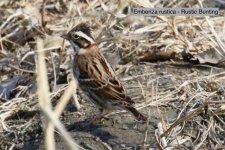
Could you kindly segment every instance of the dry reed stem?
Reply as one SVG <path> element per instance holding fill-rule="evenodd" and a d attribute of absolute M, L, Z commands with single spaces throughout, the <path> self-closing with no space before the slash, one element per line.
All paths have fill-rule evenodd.
<path fill-rule="evenodd" d="M 51 123 L 53 123 L 56 128 L 57 128 L 60 133 L 60 134 L 63 138 L 69 148 L 69 149 L 73 150 L 77 150 L 81 149 L 83 150 L 85 149 L 79 146 L 79 145 L 75 143 L 69 134 L 66 130 L 62 123 L 61 123 L 57 117 L 57 116 L 52 110 L 48 108 L 46 108 L 42 109 L 42 110 L 46 116 L 46 117 L 50 119 Z"/>
<path fill-rule="evenodd" d="M 38 96 L 39 104 L 42 110 L 48 109 L 52 109 L 50 97 L 48 80 L 47 75 L 47 73 L 45 61 L 45 57 L 44 52 L 41 52 L 39 51 L 43 49 L 43 42 L 42 40 L 38 38 L 37 40 L 38 58 L 38 62 L 37 66 L 38 72 L 37 80 L 38 88 Z M 54 132 L 54 128 L 49 128 L 48 123 L 49 125 L 49 118 L 45 118 L 45 120 L 43 120 L 44 126 L 46 127 L 45 132 L 45 148 L 48 150 L 55 150 L 55 143 Z"/>
<path fill-rule="evenodd" d="M 47 150 L 53 150 L 55 149 L 54 132 L 54 127 L 55 125 L 60 132 L 62 136 L 67 143 L 71 150 L 72 149 L 78 149 L 78 145 L 74 143 L 72 139 L 66 131 L 66 130 L 63 126 L 58 119 L 58 116 L 61 114 L 69 100 L 72 94 L 74 89 L 76 89 L 74 82 L 71 82 L 71 83 L 68 88 L 62 97 L 56 108 L 55 112 L 52 111 L 52 109 L 48 84 L 47 73 L 45 62 L 44 54 L 43 50 L 42 52 L 38 51 L 38 76 L 37 80 L 38 86 L 39 104 L 42 110 L 47 118 L 44 120 L 46 129 L 45 130 L 45 145 Z M 43 47 L 41 39 L 37 39 L 37 46 L 38 50 L 42 50 Z"/>
<path fill-rule="evenodd" d="M 169 129 L 167 129 L 164 133 L 160 135 L 161 138 L 165 136 L 174 128 L 181 123 L 187 121 L 191 119 L 197 115 L 199 115 L 203 110 L 202 109 L 206 106 L 204 105 L 202 106 L 201 106 L 197 109 L 189 114 L 189 115 L 182 117 L 178 119 L 171 125 Z"/>

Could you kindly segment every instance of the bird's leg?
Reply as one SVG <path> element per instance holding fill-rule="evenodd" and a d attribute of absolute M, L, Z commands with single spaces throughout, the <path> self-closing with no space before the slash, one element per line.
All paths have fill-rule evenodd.
<path fill-rule="evenodd" d="M 86 121 L 90 123 L 90 124 L 95 121 L 98 120 L 102 121 L 102 119 L 109 119 L 105 116 L 109 113 L 108 111 L 104 109 L 100 109 L 101 113 L 97 115 L 91 117 L 86 120 Z"/>
<path fill-rule="evenodd" d="M 105 109 L 100 108 L 102 109 L 100 109 L 101 113 L 99 115 L 103 116 L 100 118 L 101 120 L 104 119 L 108 120 L 109 119 L 107 115 L 111 112 Z"/>

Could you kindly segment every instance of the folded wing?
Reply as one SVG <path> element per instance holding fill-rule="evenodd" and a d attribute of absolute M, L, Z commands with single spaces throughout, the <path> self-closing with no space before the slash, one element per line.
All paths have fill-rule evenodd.
<path fill-rule="evenodd" d="M 96 101 L 105 100 L 105 101 L 109 101 L 114 105 L 120 105 L 129 106 L 134 103 L 127 95 L 123 85 L 119 79 L 117 79 L 114 71 L 110 65 L 105 59 L 100 52 L 96 51 L 94 52 L 96 53 L 91 53 L 88 55 L 79 56 L 78 60 L 79 59 L 82 59 L 82 61 L 77 60 L 77 66 L 81 75 L 77 77 L 78 80 L 82 89 L 88 93 L 90 97 Z M 83 63 L 78 63 L 81 62 Z"/>

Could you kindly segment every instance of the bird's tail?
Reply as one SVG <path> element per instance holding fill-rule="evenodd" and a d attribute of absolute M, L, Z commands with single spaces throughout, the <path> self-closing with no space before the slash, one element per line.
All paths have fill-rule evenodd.
<path fill-rule="evenodd" d="M 126 109 L 132 113 L 138 121 L 147 121 L 147 118 L 139 112 L 133 107 L 131 106 L 127 106 Z"/>

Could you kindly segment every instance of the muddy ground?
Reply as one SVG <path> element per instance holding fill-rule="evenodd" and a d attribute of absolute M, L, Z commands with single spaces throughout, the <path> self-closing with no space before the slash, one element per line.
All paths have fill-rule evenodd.
<path fill-rule="evenodd" d="M 101 121 L 96 121 L 91 124 L 87 124 L 85 120 L 95 114 L 99 113 L 97 108 L 93 105 L 85 98 L 81 98 L 81 108 L 78 112 L 72 103 L 69 104 L 60 119 L 64 124 L 73 138 L 78 144 L 86 149 L 95 150 L 106 150 L 111 148 L 116 150 L 123 149 L 130 149 L 135 150 L 147 148 L 158 148 L 155 136 L 155 133 L 157 129 L 157 124 L 162 121 L 162 117 L 166 121 L 171 123 L 176 119 L 181 105 L 177 104 L 183 102 L 179 100 L 181 95 L 177 91 L 175 93 L 164 98 L 159 98 L 161 102 L 158 103 L 153 99 L 149 107 L 139 110 L 145 114 L 146 114 L 146 110 L 150 112 L 149 114 L 150 122 L 149 124 L 138 122 L 128 113 L 122 112 L 108 116 L 108 119 L 104 119 Z M 173 93 L 180 84 L 186 81 L 208 76 L 214 74 L 220 73 L 225 71 L 224 66 L 223 68 L 206 65 L 199 65 L 195 66 L 188 63 L 176 65 L 171 62 L 166 62 L 162 63 L 148 63 L 136 65 L 133 65 L 127 73 L 121 75 L 121 79 L 124 80 L 125 85 L 130 96 L 138 103 L 143 103 L 144 99 L 142 95 L 139 81 L 143 87 L 142 87 L 146 93 L 152 93 L 152 88 L 157 86 L 158 93 L 165 93 L 162 95 L 169 95 L 167 93 Z M 40 150 L 44 149 L 43 133 L 40 126 L 40 120 L 37 115 L 33 120 L 37 122 L 30 134 L 30 139 L 26 142 L 22 148 L 24 150 Z M 57 150 L 62 150 L 67 149 L 65 143 L 56 132 L 56 144 Z M 199 131 L 193 127 L 191 128 L 185 128 L 180 134 L 191 131 Z M 139 77 L 132 79 L 128 77 L 130 77 L 138 75 Z M 192 148 L 190 144 L 188 148 Z"/>

